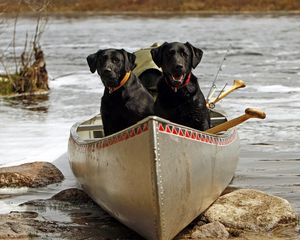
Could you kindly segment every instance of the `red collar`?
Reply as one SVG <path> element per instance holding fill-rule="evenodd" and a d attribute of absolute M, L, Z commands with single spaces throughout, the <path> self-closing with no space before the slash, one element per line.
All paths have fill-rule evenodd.
<path fill-rule="evenodd" d="M 182 82 L 184 83 L 178 86 L 173 86 L 169 83 L 167 79 L 166 80 L 167 84 L 171 87 L 174 92 L 175 92 L 179 91 L 177 90 L 184 87 L 190 82 L 191 74 L 192 73 L 189 73 L 185 80 Z"/>

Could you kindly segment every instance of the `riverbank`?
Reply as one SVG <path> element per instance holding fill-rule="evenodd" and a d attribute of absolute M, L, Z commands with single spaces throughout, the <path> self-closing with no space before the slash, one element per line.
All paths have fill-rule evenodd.
<path fill-rule="evenodd" d="M 83 13 L 95 12 L 103 14 L 114 14 L 116 13 L 123 14 L 127 13 L 132 14 L 154 14 L 167 14 L 171 13 L 176 14 L 181 14 L 200 13 L 204 14 L 227 13 L 231 14 L 236 13 L 260 13 L 291 12 L 300 12 L 300 3 L 296 0 L 289 0 L 277 1 L 267 0 L 263 1 L 255 0 L 246 0 L 242 1 L 232 0 L 225 1 L 219 0 L 204 0 L 200 2 L 196 0 L 186 0 L 188 1 L 176 0 L 161 1 L 157 0 L 133 0 L 127 1 L 117 0 L 113 1 L 105 0 L 101 1 L 91 0 L 81 0 L 61 1 L 57 0 L 42 2 L 40 3 L 14 0 L 12 1 L 4 0 L 0 5 L 0 12 L 10 13 L 19 11 L 24 13 L 40 11 L 42 7 L 45 12 L 58 14 Z"/>
<path fill-rule="evenodd" d="M 274 17 L 287 16 L 296 16 L 300 15 L 300 9 L 295 11 L 229 11 L 225 12 L 215 11 L 184 11 L 186 12 L 178 11 L 160 11 L 150 12 L 128 11 L 89 11 L 79 12 L 75 11 L 55 12 L 47 12 L 47 15 L 53 18 L 85 18 L 89 17 L 110 16 L 119 16 L 131 18 L 163 18 L 186 17 L 202 17 L 225 16 L 252 16 L 259 17 L 270 16 Z M 35 18 L 37 14 L 34 12 L 21 12 L 22 17 Z M 4 13 L 5 18 L 15 18 L 16 13 L 11 12 L 9 13 Z"/>
<path fill-rule="evenodd" d="M 142 240 L 143 238 L 112 217 L 102 209 L 87 195 L 77 186 L 69 183 L 77 184 L 71 171 L 66 158 L 63 156 L 52 164 L 45 162 L 35 162 L 12 167 L 0 168 L 0 200 L 7 205 L 6 212 L 2 205 L 0 215 L 0 239 L 71 239 L 75 240 L 84 239 L 123 239 Z M 289 239 L 296 240 L 299 235 L 299 228 L 295 214 L 290 205 L 286 200 L 254 190 L 228 187 L 220 198 L 205 212 L 193 221 L 174 238 L 178 240 L 193 239 L 209 239 L 260 240 L 274 239 L 283 240 Z M 9 191 L 4 194 L 5 190 Z M 33 193 L 35 194 L 28 198 Z"/>

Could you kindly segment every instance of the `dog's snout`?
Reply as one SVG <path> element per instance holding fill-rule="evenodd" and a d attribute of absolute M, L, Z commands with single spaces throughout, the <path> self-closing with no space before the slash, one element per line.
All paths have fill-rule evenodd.
<path fill-rule="evenodd" d="M 103 69 L 104 74 L 110 74 L 112 71 L 112 69 L 108 67 L 107 67 Z"/>
<path fill-rule="evenodd" d="M 183 68 L 183 64 L 177 64 L 176 66 L 176 70 L 182 70 Z"/>

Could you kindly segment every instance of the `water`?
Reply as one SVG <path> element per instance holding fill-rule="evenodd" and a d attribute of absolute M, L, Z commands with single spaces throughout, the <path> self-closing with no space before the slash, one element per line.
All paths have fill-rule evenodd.
<path fill-rule="evenodd" d="M 39 99 L 0 99 L 0 165 L 10 165 L 23 162 L 38 161 L 53 161 L 66 153 L 69 130 L 73 123 L 99 112 L 101 95 L 104 89 L 97 76 L 90 74 L 85 57 L 101 48 L 123 48 L 130 51 L 149 46 L 154 42 L 175 41 L 189 42 L 205 51 L 202 62 L 193 72 L 198 76 L 203 91 L 206 96 L 221 60 L 229 45 L 232 46 L 219 76 L 217 84 L 220 90 L 226 82 L 230 86 L 234 79 L 243 79 L 248 87 L 238 90 L 217 104 L 226 110 L 230 118 L 242 115 L 246 107 L 256 107 L 265 111 L 268 117 L 264 120 L 251 120 L 238 127 L 241 143 L 241 158 L 232 185 L 247 188 L 254 188 L 286 198 L 300 215 L 300 142 L 299 138 L 300 96 L 300 16 L 235 16 L 211 16 L 207 17 L 195 16 L 170 17 L 166 18 L 107 16 L 97 16 L 66 18 L 62 17 L 50 17 L 41 42 L 46 57 L 48 73 L 51 77 L 49 94 Z M 22 51 L 26 32 L 35 28 L 35 20 L 31 18 L 21 18 L 17 30 L 17 51 Z M 5 48 L 11 40 L 12 20 L 8 20 L 8 27 L 1 29 L 0 42 L 1 49 Z"/>

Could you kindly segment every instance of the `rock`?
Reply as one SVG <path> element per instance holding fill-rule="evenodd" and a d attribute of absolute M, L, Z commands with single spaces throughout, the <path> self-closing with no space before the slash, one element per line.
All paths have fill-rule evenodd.
<path fill-rule="evenodd" d="M 229 234 L 224 225 L 219 222 L 213 222 L 200 226 L 196 226 L 192 231 L 191 238 L 194 239 L 210 238 L 221 239 L 227 239 L 229 236 Z"/>
<path fill-rule="evenodd" d="M 240 189 L 222 196 L 203 214 L 209 222 L 219 221 L 227 227 L 233 229 L 237 229 L 251 231 L 260 231 L 262 232 L 269 231 L 278 227 L 283 226 L 296 224 L 296 215 L 288 201 L 284 199 L 264 193 L 260 191 L 249 189 Z"/>
<path fill-rule="evenodd" d="M 0 214 L 0 239 L 75 239 L 104 239 L 119 240 L 123 239 L 138 240 L 144 239 L 138 235 L 133 231 L 116 220 L 92 201 L 82 190 L 73 188 L 60 192 L 49 199 L 43 199 L 33 200 L 23 203 L 18 206 L 18 211 L 11 212 L 8 214 Z"/>
<path fill-rule="evenodd" d="M 91 207 L 98 206 L 83 190 L 75 188 L 71 188 L 63 190 L 62 191 L 56 194 L 49 199 L 43 199 L 31 200 L 24 203 L 22 203 L 18 206 L 26 206 L 45 207 L 43 206 L 51 207 L 54 205 L 59 205 L 61 209 L 62 208 L 67 208 L 70 206 L 78 207 L 79 205 L 82 207 Z"/>
<path fill-rule="evenodd" d="M 30 188 L 38 187 L 42 187 L 46 186 L 50 184 L 61 182 L 64 178 L 63 174 L 53 164 L 46 162 L 33 162 L 11 167 L 6 167 L 0 168 L 0 188 L 7 187 L 15 187 L 13 188 L 22 187 L 32 187 Z"/>
<path fill-rule="evenodd" d="M 0 214 L 0 239 L 27 239 L 100 239 L 123 240 L 127 239 L 134 240 L 142 240 L 143 238 L 116 220 L 92 201 L 81 189 L 70 188 L 58 193 L 49 199 L 41 199 L 28 201 L 18 206 L 18 211 L 12 211 L 7 214 Z M 284 228 L 283 232 L 276 235 L 271 235 L 271 233 L 259 233 L 242 231 L 242 230 L 227 229 L 219 222 L 215 222 L 206 224 L 206 218 L 199 216 L 174 239 L 178 240 L 205 239 L 216 240 L 227 239 L 230 232 L 230 239 L 243 240 L 250 240 L 254 239 L 265 240 L 270 240 L 297 239 L 299 233 L 291 229 Z"/>
<path fill-rule="evenodd" d="M 13 196 L 9 194 L 0 194 L 0 200 L 3 199 L 10 198 Z"/>
<path fill-rule="evenodd" d="M 11 213 L 3 215 L 1 213 L 0 218 L 0 239 L 30 239 L 31 236 L 35 236 L 32 234 L 36 231 L 35 230 L 32 226 L 23 224 L 23 221 L 27 222 L 28 221 L 33 218 L 37 216 L 38 215 L 30 212 L 21 212 L 23 213 L 17 212 L 11 212 Z"/>
<path fill-rule="evenodd" d="M 75 188 L 71 188 L 62 191 L 58 193 L 51 198 L 51 200 L 56 200 L 68 202 L 75 204 L 95 204 L 91 198 L 82 190 Z"/>

